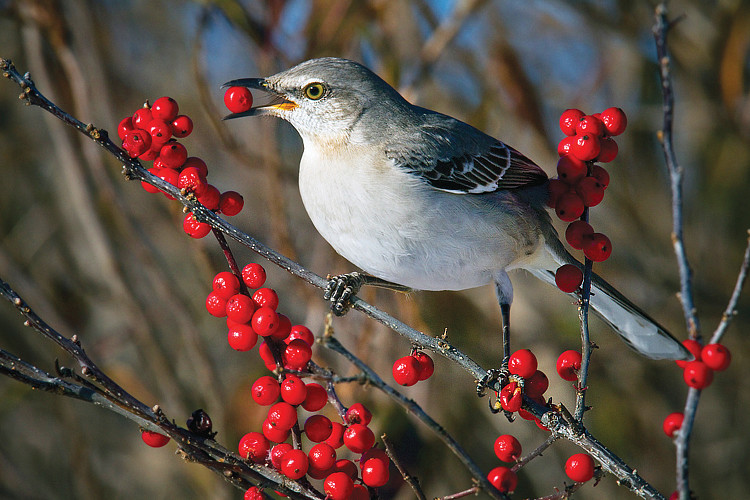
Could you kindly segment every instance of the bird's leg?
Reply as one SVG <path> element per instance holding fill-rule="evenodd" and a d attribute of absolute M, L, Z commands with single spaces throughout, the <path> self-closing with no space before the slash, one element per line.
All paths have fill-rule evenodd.
<path fill-rule="evenodd" d="M 502 327 L 501 331 L 502 335 L 503 358 L 499 369 L 492 369 L 488 371 L 486 376 L 481 380 L 477 386 L 477 392 L 480 396 L 484 394 L 484 389 L 493 385 L 503 388 L 510 381 L 510 373 L 508 369 L 510 354 L 510 308 L 513 296 L 513 290 L 509 277 L 505 271 L 500 271 L 495 276 L 495 281 L 496 293 L 500 307 L 501 315 Z"/>
<path fill-rule="evenodd" d="M 324 292 L 324 299 L 331 301 L 331 309 L 334 314 L 338 316 L 342 316 L 349 310 L 351 298 L 357 294 L 363 285 L 367 285 L 379 287 L 401 292 L 411 292 L 410 288 L 378 278 L 368 274 L 357 272 L 354 272 L 326 278 L 328 282 Z"/>

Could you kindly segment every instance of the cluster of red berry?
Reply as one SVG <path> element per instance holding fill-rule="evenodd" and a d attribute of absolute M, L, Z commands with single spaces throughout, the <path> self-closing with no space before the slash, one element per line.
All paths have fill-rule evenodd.
<path fill-rule="evenodd" d="M 424 381 L 431 377 L 434 372 L 434 363 L 431 357 L 423 352 L 414 350 L 411 354 L 398 359 L 394 363 L 392 369 L 393 378 L 399 385 L 406 386 L 411 386 L 420 381 Z"/>
<path fill-rule="evenodd" d="M 602 233 L 595 232 L 589 223 L 581 219 L 586 209 L 597 205 L 603 200 L 604 193 L 609 184 L 609 173 L 595 162 L 606 163 L 614 160 L 618 152 L 618 147 L 613 137 L 624 132 L 628 121 L 625 114 L 620 108 L 612 107 L 589 116 L 577 109 L 568 109 L 562 113 L 559 124 L 562 131 L 566 136 L 558 145 L 559 160 L 557 166 L 558 177 L 550 180 L 548 204 L 562 221 L 569 222 L 565 236 L 568 243 L 577 250 L 582 250 L 586 258 L 598 263 L 609 258 L 612 249 L 610 239 Z M 556 284 L 563 292 L 572 293 L 580 287 L 583 277 L 581 269 L 571 263 L 560 267 L 556 273 Z"/>
<path fill-rule="evenodd" d="M 683 377 L 685 382 L 689 387 L 697 389 L 704 389 L 712 383 L 715 371 L 722 371 L 727 369 L 731 362 L 731 353 L 727 347 L 721 344 L 715 343 L 703 346 L 695 339 L 686 339 L 682 343 L 693 355 L 695 359 L 691 361 L 676 361 L 677 365 L 683 369 Z M 680 411 L 668 415 L 663 422 L 663 430 L 668 437 L 673 438 L 682 427 L 684 416 Z"/>
<path fill-rule="evenodd" d="M 541 429 L 548 430 L 534 415 L 522 408 L 524 394 L 542 406 L 546 405 L 544 394 L 549 385 L 549 380 L 544 372 L 538 369 L 537 357 L 528 349 L 520 349 L 512 354 L 509 360 L 508 368 L 513 377 L 509 383 L 503 387 L 497 397 L 503 410 L 512 413 L 517 412 L 523 419 L 534 420 Z M 578 482 L 583 482 L 593 478 L 594 468 L 593 459 L 584 453 L 571 456 L 565 468 L 566 472 L 571 479 Z M 580 352 L 569 350 L 560 355 L 556 363 L 556 369 L 560 377 L 568 381 L 576 381 L 582 358 Z M 512 435 L 502 435 L 495 441 L 495 452 L 499 459 L 505 462 L 514 462 L 521 453 L 521 445 Z M 505 492 L 513 491 L 517 483 L 516 473 L 507 467 L 500 466 L 491 470 L 487 478 L 499 490 Z"/>
<path fill-rule="evenodd" d="M 306 372 L 311 357 L 314 340 L 312 332 L 304 325 L 293 325 L 285 315 L 277 312 L 279 297 L 273 289 L 265 287 L 266 274 L 262 266 L 252 263 L 242 268 L 241 279 L 229 272 L 218 272 L 206 301 L 207 308 L 212 315 L 227 318 L 229 345 L 237 351 L 248 351 L 256 345 L 259 336 L 264 338 L 258 352 L 269 370 L 282 372 L 279 376 L 263 375 L 252 384 L 251 395 L 254 403 L 269 407 L 260 432 L 249 432 L 239 441 L 238 450 L 243 458 L 274 467 L 294 481 L 306 476 L 311 479 L 324 479 L 323 489 L 330 499 L 369 498 L 367 487 L 381 487 L 388 481 L 390 461 L 384 451 L 374 446 L 375 436 L 369 426 L 372 415 L 362 403 L 351 404 L 343 419 L 343 423 L 335 422 L 319 412 L 328 404 L 328 393 L 324 387 L 314 382 L 306 382 L 298 375 L 286 371 Z M 311 446 L 307 453 L 287 442 L 292 432 L 303 432 Z M 352 460 L 337 457 L 337 450 L 343 446 L 359 456 L 359 469 Z M 311 414 L 299 428 L 299 406 Z M 250 499 L 258 490 L 251 488 L 247 494 Z M 241 291 L 243 285 L 254 293 Z"/>
<path fill-rule="evenodd" d="M 174 138 L 186 138 L 193 130 L 192 120 L 186 115 L 180 115 L 178 103 L 170 97 L 159 97 L 150 107 L 148 102 L 131 116 L 122 119 L 118 126 L 118 134 L 123 142 L 123 147 L 132 158 L 154 163 L 149 172 L 186 192 L 193 192 L 197 198 L 206 208 L 232 217 L 242 210 L 244 203 L 242 196 L 234 191 L 221 192 L 214 186 L 207 182 L 208 168 L 205 162 L 197 157 L 189 157 L 185 146 Z M 192 214 L 188 214 L 183 221 L 183 228 L 187 234 L 195 238 L 201 238 L 207 235 L 211 229 L 210 225 L 197 221 Z M 143 181 L 142 188 L 151 193 L 158 193 L 159 189 Z M 166 193 L 167 198 L 175 199 Z"/>

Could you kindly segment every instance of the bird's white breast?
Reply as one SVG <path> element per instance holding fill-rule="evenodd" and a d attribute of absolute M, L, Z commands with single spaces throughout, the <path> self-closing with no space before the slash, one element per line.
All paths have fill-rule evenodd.
<path fill-rule="evenodd" d="M 303 203 L 315 227 L 340 255 L 372 275 L 416 289 L 433 290 L 458 290 L 484 285 L 492 280 L 493 271 L 508 267 L 517 256 L 529 242 L 507 238 L 507 228 L 485 207 L 477 207 L 469 196 L 436 191 L 416 177 L 395 167 L 388 159 L 367 153 L 377 149 L 349 144 L 334 148 L 322 147 L 305 140 L 305 150 L 300 164 L 299 185 Z"/>

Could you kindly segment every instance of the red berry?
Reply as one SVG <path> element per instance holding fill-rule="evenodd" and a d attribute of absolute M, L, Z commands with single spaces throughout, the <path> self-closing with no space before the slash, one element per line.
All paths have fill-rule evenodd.
<path fill-rule="evenodd" d="M 252 297 L 254 301 L 258 307 L 267 307 L 275 311 L 277 309 L 279 302 L 278 294 L 273 289 L 264 287 L 265 288 L 260 288 L 253 293 Z"/>
<path fill-rule="evenodd" d="M 557 151 L 560 157 L 571 154 L 575 146 L 577 140 L 577 136 L 570 136 L 566 137 L 559 141 Z"/>
<path fill-rule="evenodd" d="M 601 262 L 607 260 L 611 254 L 612 249 L 610 240 L 607 236 L 601 233 L 593 233 L 585 238 L 584 255 L 589 259 L 595 262 Z"/>
<path fill-rule="evenodd" d="M 601 148 L 599 136 L 588 134 L 587 135 L 575 136 L 575 140 L 570 147 L 570 154 L 571 154 L 583 161 L 590 161 L 595 159 L 599 154 Z"/>
<path fill-rule="evenodd" d="M 259 347 L 259 355 L 266 365 L 273 365 L 273 367 L 268 369 L 272 370 L 276 368 L 274 356 L 272 351 L 268 343 L 264 340 Z M 283 353 L 282 356 L 283 359 Z"/>
<path fill-rule="evenodd" d="M 332 422 L 332 431 L 330 437 L 325 440 L 325 442 L 334 448 L 337 449 L 343 446 L 343 435 L 346 428 L 340 423 L 336 422 Z"/>
<path fill-rule="evenodd" d="M 157 448 L 165 445 L 169 442 L 170 438 L 167 436 L 159 433 L 146 430 L 143 430 L 141 434 L 142 439 L 144 443 L 151 447 Z"/>
<path fill-rule="evenodd" d="M 370 500 L 370 494 L 368 489 L 365 485 L 361 484 L 355 484 L 353 488 L 352 494 L 349 496 L 349 500 Z"/>
<path fill-rule="evenodd" d="M 310 465 L 320 470 L 326 471 L 330 469 L 334 466 L 337 459 L 336 450 L 328 444 L 323 442 L 315 445 L 311 448 L 308 454 Z"/>
<path fill-rule="evenodd" d="M 260 307 L 251 316 L 252 320 L 251 325 L 258 335 L 263 336 L 268 336 L 272 334 L 279 324 L 278 314 L 272 309 L 268 307 Z M 252 307 L 255 307 L 254 302 Z"/>
<path fill-rule="evenodd" d="M 239 454 L 242 458 L 252 460 L 253 462 L 260 463 L 264 462 L 270 449 L 270 444 L 267 438 L 262 433 L 256 432 L 251 432 L 246 434 L 240 439 L 238 447 Z"/>
<path fill-rule="evenodd" d="M 280 443 L 273 446 L 270 453 L 271 459 L 271 465 L 278 469 L 281 469 L 281 460 L 287 452 L 295 448 L 291 444 L 287 443 Z"/>
<path fill-rule="evenodd" d="M 501 405 L 504 410 L 512 413 L 517 411 L 520 409 L 523 402 L 523 395 L 521 387 L 514 380 L 503 387 L 500 393 L 499 397 Z"/>
<path fill-rule="evenodd" d="M 307 393 L 307 389 L 305 384 L 298 376 L 289 373 L 281 385 L 281 396 L 283 400 L 292 405 L 300 405 L 305 400 Z"/>
<path fill-rule="evenodd" d="M 565 467 L 566 473 L 570 479 L 576 482 L 585 482 L 591 479 L 594 473 L 594 461 L 590 456 L 584 453 L 573 454 L 566 462 Z"/>
<path fill-rule="evenodd" d="M 259 378 L 253 383 L 251 390 L 252 399 L 258 404 L 262 406 L 270 406 L 276 402 L 280 394 L 280 386 L 278 382 L 275 378 L 266 375 Z"/>
<path fill-rule="evenodd" d="M 550 179 L 548 185 L 549 195 L 547 201 L 547 206 L 551 208 L 555 208 L 559 199 L 562 195 L 570 190 L 570 186 L 562 180 L 558 179 Z"/>
<path fill-rule="evenodd" d="M 419 375 L 419 380 L 422 381 L 429 379 L 433 375 L 434 371 L 434 362 L 430 356 L 423 352 L 418 352 L 413 355 L 419 363 L 420 368 Z"/>
<path fill-rule="evenodd" d="M 277 312 L 278 320 L 279 320 L 277 328 L 272 332 L 271 336 L 278 340 L 285 340 L 289 335 L 292 327 L 290 319 L 285 315 Z"/>
<path fill-rule="evenodd" d="M 533 414 L 522 408 L 518 410 L 519 416 L 526 420 L 533 421 L 538 420 Z M 537 403 L 542 406 L 546 406 L 546 402 L 543 397 L 533 397 L 529 399 L 532 399 Z"/>
<path fill-rule="evenodd" d="M 695 360 L 700 361 L 702 352 L 702 345 L 697 341 L 693 339 L 687 339 L 682 342 L 683 346 L 694 356 Z M 685 360 L 677 360 L 676 363 L 679 367 L 684 368 L 689 361 Z"/>
<path fill-rule="evenodd" d="M 135 129 L 145 130 L 146 125 L 153 119 L 153 116 L 150 108 L 146 107 L 142 107 L 135 112 L 132 117 L 132 123 Z"/>
<path fill-rule="evenodd" d="M 683 423 L 684 417 L 683 413 L 679 412 L 669 414 L 664 420 L 663 423 L 663 431 L 668 437 L 673 438 L 680 429 Z"/>
<path fill-rule="evenodd" d="M 255 305 L 251 298 L 246 295 L 238 293 L 228 298 L 226 306 L 226 314 L 228 318 L 237 323 L 247 323 L 254 317 Z"/>
<path fill-rule="evenodd" d="M 194 192 L 198 196 L 203 194 L 208 186 L 207 181 L 204 175 L 202 175 L 199 169 L 195 167 L 188 167 L 181 170 L 179 174 L 177 185 L 178 188 Z"/>
<path fill-rule="evenodd" d="M 608 187 L 610 180 L 609 172 L 605 169 L 599 165 L 593 165 L 591 172 L 591 176 L 597 179 L 602 186 L 606 189 Z"/>
<path fill-rule="evenodd" d="M 358 423 L 368 425 L 372 418 L 372 414 L 363 404 L 359 403 L 355 403 L 350 406 L 345 415 L 345 421 L 351 424 Z"/>
<path fill-rule="evenodd" d="M 715 344 L 709 344 L 703 347 L 700 356 L 702 362 L 712 369 L 718 371 L 723 371 L 727 369 L 731 361 L 731 353 L 728 348 L 721 344 L 713 343 Z"/>
<path fill-rule="evenodd" d="M 562 220 L 568 222 L 572 221 L 581 217 L 584 211 L 584 204 L 582 199 L 577 193 L 568 191 L 560 196 L 557 200 L 555 211 L 558 217 Z"/>
<path fill-rule="evenodd" d="M 324 486 L 324 491 L 327 499 L 334 500 L 349 500 L 354 489 L 353 479 L 346 472 L 333 472 L 325 479 Z"/>
<path fill-rule="evenodd" d="M 504 462 L 514 462 L 520 457 L 522 450 L 520 442 L 512 435 L 505 434 L 498 437 L 494 444 L 494 450 L 497 457 Z"/>
<path fill-rule="evenodd" d="M 576 135 L 590 135 L 599 137 L 605 134 L 605 127 L 602 121 L 597 116 L 587 115 L 580 119 L 576 126 Z"/>
<path fill-rule="evenodd" d="M 566 155 L 559 158 L 557 165 L 558 178 L 569 185 L 575 185 L 578 181 L 586 176 L 588 171 L 588 168 L 585 162 L 572 155 Z"/>
<path fill-rule="evenodd" d="M 361 455 L 359 460 L 361 465 L 370 459 L 376 459 L 380 460 L 386 464 L 390 464 L 390 459 L 387 454 L 384 450 L 376 447 L 373 447 L 365 452 Z"/>
<path fill-rule="evenodd" d="M 164 121 L 159 119 L 153 119 L 146 125 L 146 129 L 152 137 L 152 149 L 156 146 L 165 144 L 172 136 L 172 129 L 170 125 Z"/>
<path fill-rule="evenodd" d="M 242 209 L 244 205 L 244 199 L 240 194 L 234 191 L 227 191 L 222 193 L 220 197 L 219 206 L 220 212 L 228 216 L 233 216 L 238 214 Z"/>
<path fill-rule="evenodd" d="M 277 443 L 281 443 L 287 440 L 290 434 L 290 429 L 282 429 L 274 426 L 267 418 L 262 425 L 262 433 L 269 441 Z"/>
<path fill-rule="evenodd" d="M 124 140 L 125 134 L 129 131 L 133 130 L 135 128 L 132 121 L 132 116 L 128 116 L 130 117 L 123 118 L 118 125 L 118 135 L 121 140 Z"/>
<path fill-rule="evenodd" d="M 593 207 L 599 204 L 603 200 L 604 194 L 604 187 L 595 177 L 583 177 L 575 186 L 576 192 L 580 195 L 585 207 Z"/>
<path fill-rule="evenodd" d="M 243 498 L 243 500 L 265 500 L 261 489 L 255 486 L 252 486 L 245 491 Z"/>
<path fill-rule="evenodd" d="M 601 139 L 600 144 L 600 153 L 595 160 L 603 163 L 607 163 L 613 161 L 616 157 L 619 151 L 618 145 L 614 139 L 609 137 Z"/>
<path fill-rule="evenodd" d="M 410 355 L 398 359 L 393 365 L 392 372 L 394 379 L 399 385 L 406 386 L 411 386 L 417 383 L 419 380 L 420 365 L 417 359 Z"/>
<path fill-rule="evenodd" d="M 169 122 L 173 121 L 177 117 L 179 110 L 177 102 L 172 97 L 161 97 L 155 100 L 151 108 L 152 117 Z"/>
<path fill-rule="evenodd" d="M 228 271 L 224 271 L 216 274 L 213 280 L 212 285 L 213 290 L 222 297 L 228 300 L 228 299 L 239 292 L 240 284 L 238 278 L 232 273 Z"/>
<path fill-rule="evenodd" d="M 303 408 L 307 411 L 312 412 L 316 412 L 322 409 L 328 401 L 328 395 L 325 389 L 319 383 L 307 383 L 307 394 L 305 399 L 302 404 Z"/>
<path fill-rule="evenodd" d="M 176 170 L 169 168 L 162 168 L 157 172 L 157 176 L 166 182 L 175 186 L 176 186 L 178 182 L 178 178 L 179 174 Z M 167 199 L 174 200 L 175 198 L 169 194 L 168 195 L 166 192 L 163 193 Z"/>
<path fill-rule="evenodd" d="M 570 264 L 566 264 L 557 269 L 555 276 L 555 282 L 557 287 L 562 291 L 566 293 L 573 293 L 578 289 L 583 281 L 583 273 L 577 266 Z"/>
<path fill-rule="evenodd" d="M 514 352 L 510 357 L 508 365 L 508 368 L 511 374 L 514 374 L 524 378 L 528 378 L 536 372 L 537 368 L 537 360 L 534 354 L 529 349 L 521 349 Z"/>
<path fill-rule="evenodd" d="M 204 177 L 208 177 L 208 168 L 205 162 L 201 158 L 195 157 L 188 157 L 183 165 L 183 168 L 195 167 L 199 170 Z"/>
<path fill-rule="evenodd" d="M 312 351 L 311 347 L 307 343 L 300 339 L 295 339 L 290 342 L 284 350 L 286 363 L 291 369 L 303 369 L 311 359 Z"/>
<path fill-rule="evenodd" d="M 188 213 L 183 222 L 183 229 L 185 233 L 194 238 L 199 239 L 204 237 L 211 231 L 211 227 L 209 224 L 197 221 L 192 213 Z"/>
<path fill-rule="evenodd" d="M 709 386 L 713 380 L 713 370 L 707 366 L 703 361 L 690 361 L 685 366 L 683 376 L 686 384 L 690 387 L 698 389 L 703 389 Z"/>
<path fill-rule="evenodd" d="M 253 96 L 248 88 L 236 86 L 235 87 L 231 87 L 226 90 L 224 96 L 224 102 L 226 107 L 233 113 L 241 113 L 247 111 L 252 107 L 253 101 Z"/>
<path fill-rule="evenodd" d="M 314 338 L 313 334 L 310 329 L 303 325 L 295 325 L 291 327 L 290 335 L 284 340 L 287 344 L 296 339 L 302 340 L 306 343 L 311 346 L 314 344 Z"/>
<path fill-rule="evenodd" d="M 561 115 L 559 122 L 560 129 L 565 135 L 570 136 L 575 135 L 578 122 L 586 115 L 581 110 L 573 108 L 565 110 Z"/>
<path fill-rule="evenodd" d="M 266 277 L 265 271 L 262 265 L 255 263 L 250 263 L 243 268 L 241 274 L 243 280 L 248 287 L 252 289 L 260 288 L 265 283 Z"/>
<path fill-rule="evenodd" d="M 504 466 L 498 466 L 490 471 L 487 476 L 488 481 L 497 489 L 501 492 L 506 493 L 514 491 L 517 486 L 518 480 L 516 473 Z"/>
<path fill-rule="evenodd" d="M 180 143 L 176 141 L 168 142 L 159 150 L 159 157 L 165 166 L 169 168 L 178 169 L 183 166 L 188 156 L 186 148 Z"/>
<path fill-rule="evenodd" d="M 570 350 L 566 350 L 557 358 L 556 368 L 560 377 L 567 381 L 577 381 L 577 374 L 581 367 L 582 357 L 578 351 Z"/>
<path fill-rule="evenodd" d="M 355 453 L 362 453 L 370 449 L 374 445 L 375 439 L 374 434 L 370 428 L 363 424 L 352 424 L 344 430 L 343 439 L 344 445 L 350 450 Z"/>
<path fill-rule="evenodd" d="M 297 449 L 293 449 L 284 454 L 281 461 L 281 472 L 290 479 L 295 480 L 302 478 L 307 472 L 309 466 L 308 457 L 302 450 Z"/>
<path fill-rule="evenodd" d="M 237 351 L 244 352 L 251 350 L 257 343 L 258 337 L 257 333 L 253 330 L 251 326 L 246 324 L 236 323 L 229 327 L 228 332 L 228 342 L 231 348 Z"/>
<path fill-rule="evenodd" d="M 370 459 L 362 463 L 361 468 L 362 479 L 363 483 L 370 487 L 380 487 L 385 485 L 389 479 L 389 464 L 377 458 L 370 458 Z"/>
<path fill-rule="evenodd" d="M 602 112 L 600 118 L 604 124 L 609 135 L 615 136 L 623 133 L 627 125 L 627 117 L 622 109 L 615 107 L 611 107 Z"/>
<path fill-rule="evenodd" d="M 282 401 L 274 404 L 269 409 L 267 419 L 272 426 L 282 430 L 288 430 L 292 428 L 297 421 L 297 413 L 295 407 L 294 407 L 288 403 Z"/>
<path fill-rule="evenodd" d="M 193 127 L 193 123 L 191 119 L 186 115 L 178 115 L 171 123 L 172 131 L 175 137 L 182 138 L 186 137 L 192 133 Z"/>
<path fill-rule="evenodd" d="M 149 151 L 152 141 L 151 135 L 146 131 L 137 129 L 126 132 L 123 142 L 123 147 L 128 153 L 131 158 L 137 157 Z"/>
<path fill-rule="evenodd" d="M 317 414 L 311 416 L 305 421 L 304 428 L 304 432 L 309 440 L 316 443 L 322 442 L 328 439 L 331 435 L 333 426 L 330 419 L 322 415 Z"/>
<path fill-rule="evenodd" d="M 214 291 L 208 294 L 206 301 L 206 308 L 210 314 L 216 317 L 226 317 L 226 300 Z"/>
<path fill-rule="evenodd" d="M 356 480 L 358 476 L 358 472 L 357 467 L 351 460 L 345 459 L 339 459 L 334 466 L 334 472 L 343 472 L 348 475 L 351 479 Z"/>
<path fill-rule="evenodd" d="M 537 370 L 532 376 L 525 379 L 524 392 L 529 398 L 537 397 L 541 397 L 548 388 L 549 386 L 549 381 L 545 373 L 539 370 Z"/>
<path fill-rule="evenodd" d="M 575 249 L 582 249 L 584 244 L 584 237 L 593 234 L 593 229 L 589 223 L 581 220 L 571 221 L 566 230 L 565 235 L 566 240 L 571 247 Z"/>

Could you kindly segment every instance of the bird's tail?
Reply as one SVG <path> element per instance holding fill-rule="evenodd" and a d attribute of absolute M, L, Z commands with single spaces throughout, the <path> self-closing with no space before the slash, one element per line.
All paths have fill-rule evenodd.
<path fill-rule="evenodd" d="M 594 311 L 632 348 L 648 358 L 678 360 L 692 358 L 691 354 L 669 333 L 639 308 L 598 275 L 592 274 L 590 305 Z M 555 270 L 562 264 L 573 264 L 582 269 L 582 265 L 566 250 L 556 236 L 545 244 L 548 255 L 546 266 L 527 269 L 543 281 L 555 285 Z"/>

